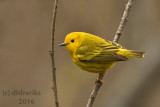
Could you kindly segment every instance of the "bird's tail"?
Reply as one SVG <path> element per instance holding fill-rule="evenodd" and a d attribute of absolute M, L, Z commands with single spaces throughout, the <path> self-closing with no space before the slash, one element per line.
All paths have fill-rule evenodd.
<path fill-rule="evenodd" d="M 116 54 L 123 56 L 127 58 L 135 57 L 136 58 L 143 58 L 145 53 L 146 52 L 132 50 L 121 49 L 115 53 L 118 53 Z"/>

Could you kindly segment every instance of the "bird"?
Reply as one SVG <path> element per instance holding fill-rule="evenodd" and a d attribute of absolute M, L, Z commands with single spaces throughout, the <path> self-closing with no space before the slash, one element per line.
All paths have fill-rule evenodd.
<path fill-rule="evenodd" d="M 94 73 L 100 73 L 102 74 L 106 72 L 106 71 L 114 66 L 116 62 L 121 61 L 126 61 L 130 58 L 134 57 L 135 58 L 143 58 L 145 53 L 145 52 L 140 51 L 130 50 L 123 48 L 120 44 L 116 43 L 114 43 L 108 40 L 104 40 L 104 39 L 100 37 L 89 33 L 83 32 L 70 32 L 65 38 L 64 42 L 58 45 L 60 46 L 64 46 L 68 51 L 72 57 L 73 62 L 81 68 L 86 71 Z"/>

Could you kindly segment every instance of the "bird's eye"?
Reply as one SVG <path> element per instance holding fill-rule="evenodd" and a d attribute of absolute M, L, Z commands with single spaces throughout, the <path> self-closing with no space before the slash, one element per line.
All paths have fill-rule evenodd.
<path fill-rule="evenodd" d="M 72 38 L 71 42 L 73 43 L 74 41 Z"/>

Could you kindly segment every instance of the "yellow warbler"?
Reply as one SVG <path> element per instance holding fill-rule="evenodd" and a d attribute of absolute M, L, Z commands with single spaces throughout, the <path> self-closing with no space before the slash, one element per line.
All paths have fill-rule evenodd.
<path fill-rule="evenodd" d="M 112 67 L 117 61 L 125 61 L 132 57 L 140 58 L 144 57 L 144 53 L 146 52 L 142 52 L 131 50 L 123 49 L 122 46 L 116 43 L 112 43 L 111 41 L 106 41 L 103 39 L 99 37 L 92 34 L 87 33 L 83 32 L 72 32 L 66 36 L 64 43 L 62 43 L 58 46 L 65 46 L 71 55 L 74 62 L 81 68 L 87 71 L 95 73 L 103 73 L 108 69 Z"/>

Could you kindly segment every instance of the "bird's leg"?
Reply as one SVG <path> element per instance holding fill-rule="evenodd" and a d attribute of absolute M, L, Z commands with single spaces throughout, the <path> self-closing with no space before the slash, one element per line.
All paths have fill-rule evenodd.
<path fill-rule="evenodd" d="M 102 84 L 105 82 L 103 81 L 102 81 L 104 73 L 99 73 L 99 77 L 97 78 L 96 79 L 95 83 L 100 82 Z"/>

